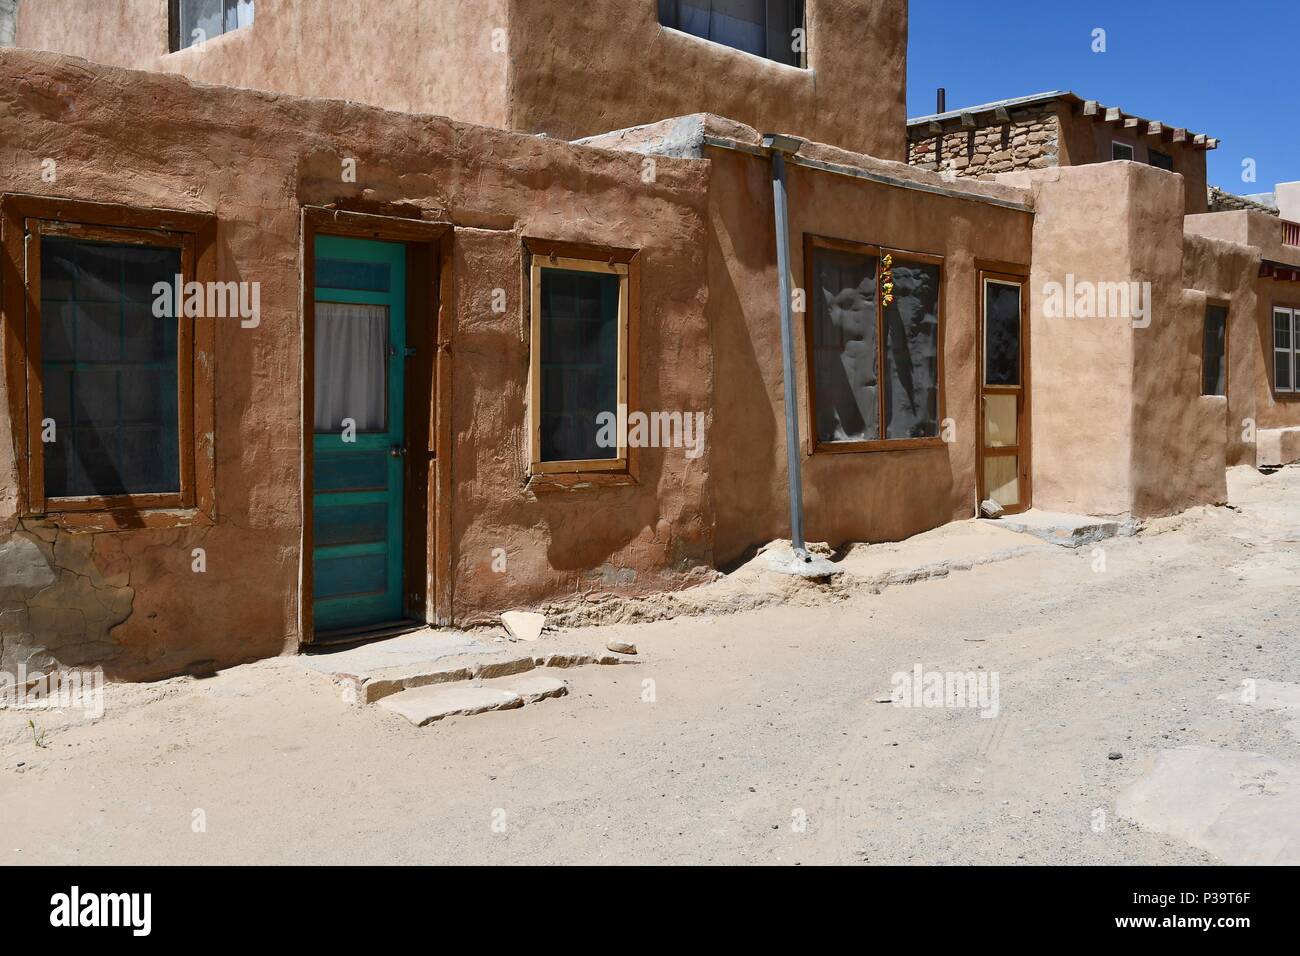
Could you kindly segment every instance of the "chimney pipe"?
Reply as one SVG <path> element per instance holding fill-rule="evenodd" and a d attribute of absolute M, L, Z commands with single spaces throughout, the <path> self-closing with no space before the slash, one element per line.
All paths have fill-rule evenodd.
<path fill-rule="evenodd" d="M 946 89 L 941 87 L 937 91 L 937 114 L 942 114 L 946 112 Z"/>

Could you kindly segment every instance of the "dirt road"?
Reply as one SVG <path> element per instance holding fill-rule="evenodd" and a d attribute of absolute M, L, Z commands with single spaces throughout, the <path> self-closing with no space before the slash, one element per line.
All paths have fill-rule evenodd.
<path fill-rule="evenodd" d="M 421 730 L 382 708 L 349 706 L 324 678 L 287 659 L 144 687 L 109 687 L 107 714 L 96 723 L 63 727 L 56 716 L 0 712 L 0 858 L 10 863 L 948 863 L 1300 863 L 1300 467 L 1268 477 L 1234 473 L 1234 509 L 1206 509 L 1156 523 L 1141 535 L 1078 551 L 1054 549 L 823 606 L 791 606 L 602 629 L 601 637 L 635 641 L 642 663 L 571 671 L 572 695 L 517 710 L 446 720 Z M 927 692 L 935 674 L 977 691 L 964 707 Z M 920 706 L 895 706 L 916 684 Z"/>

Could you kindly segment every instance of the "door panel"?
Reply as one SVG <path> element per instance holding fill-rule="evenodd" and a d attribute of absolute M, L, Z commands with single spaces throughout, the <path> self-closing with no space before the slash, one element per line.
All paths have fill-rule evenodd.
<path fill-rule="evenodd" d="M 981 273 L 981 377 L 980 462 L 977 471 L 980 501 L 993 499 L 1008 513 L 1018 513 L 1029 508 L 1027 452 L 1028 440 L 1026 372 L 1025 279 Z"/>
<path fill-rule="evenodd" d="M 406 313 L 406 253 L 403 244 L 325 236 L 315 238 L 316 273 L 314 347 L 315 425 L 312 484 L 314 621 L 315 633 L 382 625 L 403 619 L 403 548 Z"/>

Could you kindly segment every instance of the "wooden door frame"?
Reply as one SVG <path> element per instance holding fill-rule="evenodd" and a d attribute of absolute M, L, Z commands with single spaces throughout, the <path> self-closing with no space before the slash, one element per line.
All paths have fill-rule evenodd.
<path fill-rule="evenodd" d="M 453 272 L 454 227 L 451 223 L 386 217 L 306 205 L 302 209 L 299 252 L 302 265 L 300 300 L 302 354 L 300 367 L 302 452 L 301 463 L 301 519 L 298 620 L 300 646 L 314 643 L 313 525 L 315 281 L 315 237 L 336 236 L 405 244 L 407 251 L 407 344 L 415 350 L 406 375 L 406 465 L 404 499 L 403 609 L 414 618 L 439 627 L 452 624 L 451 523 L 451 334 L 455 306 Z"/>
<path fill-rule="evenodd" d="M 1020 504 L 1013 509 L 1007 509 L 1006 514 L 1020 514 L 1033 508 L 1032 461 L 1032 394 L 1029 309 L 1030 283 L 1028 267 L 1008 263 L 976 262 L 977 298 L 976 464 L 977 516 L 989 490 L 985 486 L 985 344 L 986 338 L 985 313 L 987 280 L 1019 285 L 1021 289 L 1020 353 L 1021 369 L 1020 391 L 1022 398 L 1017 430 L 1020 482 Z"/>

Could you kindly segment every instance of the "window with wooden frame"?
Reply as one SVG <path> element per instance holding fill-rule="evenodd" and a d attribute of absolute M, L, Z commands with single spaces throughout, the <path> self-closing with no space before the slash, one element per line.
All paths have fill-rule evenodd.
<path fill-rule="evenodd" d="M 1118 141 L 1112 141 L 1111 156 L 1112 161 L 1135 161 L 1135 150 L 1132 145 Z"/>
<path fill-rule="evenodd" d="M 1222 304 L 1212 303 L 1207 306 L 1204 321 L 1202 364 L 1202 396 L 1226 396 L 1228 385 L 1228 322 L 1229 308 Z"/>
<path fill-rule="evenodd" d="M 815 236 L 805 236 L 805 266 L 809 313 L 805 325 L 813 434 L 817 451 L 838 452 L 878 451 L 942 445 L 940 434 L 943 411 L 941 310 L 942 258 Z"/>
<path fill-rule="evenodd" d="M 1300 309 L 1277 306 L 1273 310 L 1273 348 L 1274 364 L 1273 386 L 1275 392 L 1289 395 L 1300 392 L 1297 376 L 1300 368 Z"/>
<path fill-rule="evenodd" d="M 25 373 L 26 514 L 50 514 L 195 509 L 211 503 L 211 329 L 207 319 L 182 316 L 175 283 L 196 281 L 200 256 L 211 262 L 211 218 L 24 197 L 5 197 L 5 252 L 25 284 L 17 296 L 5 293 L 6 315 L 25 314 L 20 334 L 6 341 L 6 349 L 19 353 Z M 196 403 L 196 367 L 201 366 L 198 399 Z M 196 350 L 203 350 L 207 360 L 196 364 Z M 203 423 L 196 429 L 196 407 Z"/>
<path fill-rule="evenodd" d="M 636 253 L 629 250 L 610 250 L 570 244 L 529 241 L 530 341 L 530 470 L 533 475 L 564 475 L 627 472 L 629 464 L 626 422 L 629 400 L 631 340 L 635 318 Z"/>
<path fill-rule="evenodd" d="M 198 45 L 210 39 L 253 24 L 255 12 L 255 0 L 169 0 L 169 50 L 174 52 Z"/>

